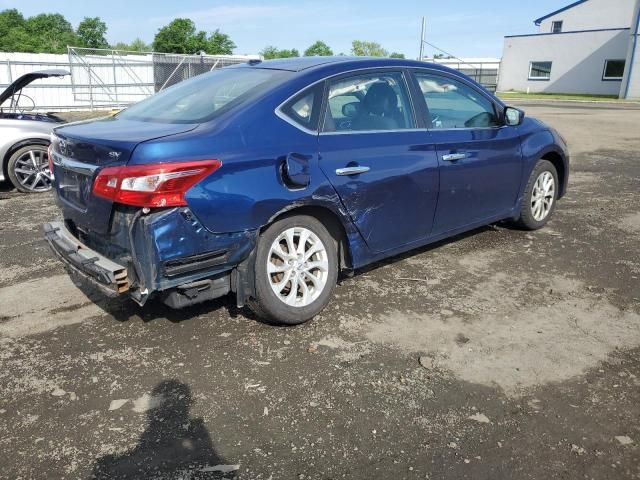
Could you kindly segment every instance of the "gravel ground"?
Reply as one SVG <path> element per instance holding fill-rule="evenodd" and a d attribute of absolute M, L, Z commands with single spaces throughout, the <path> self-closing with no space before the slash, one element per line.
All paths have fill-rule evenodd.
<path fill-rule="evenodd" d="M 291 329 L 265 325 L 227 299 L 176 313 L 154 303 L 142 309 L 129 302 L 87 297 L 72 284 L 41 238 L 41 224 L 58 216 L 50 195 L 25 196 L 4 189 L 0 198 L 0 478 L 74 478 L 411 479 L 640 479 L 640 107 L 534 102 L 522 107 L 558 128 L 569 141 L 573 155 L 569 195 L 560 202 L 554 218 L 546 229 L 532 233 L 493 225 L 382 263 L 341 282 L 329 307 L 312 323 Z"/>

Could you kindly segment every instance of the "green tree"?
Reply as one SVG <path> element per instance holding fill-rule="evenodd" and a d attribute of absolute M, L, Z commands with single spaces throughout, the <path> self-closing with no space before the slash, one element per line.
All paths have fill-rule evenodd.
<path fill-rule="evenodd" d="M 216 30 L 208 37 L 206 31 L 197 31 L 193 21 L 185 18 L 177 18 L 168 25 L 159 29 L 154 39 L 152 47 L 154 51 L 172 53 L 192 54 L 203 51 L 209 54 L 232 54 L 233 50 L 236 46 L 228 35 Z"/>
<path fill-rule="evenodd" d="M 13 52 L 27 52 L 33 50 L 32 40 L 26 31 L 26 21 L 20 12 L 15 9 L 8 9 L 0 12 L 0 51 Z"/>
<path fill-rule="evenodd" d="M 265 60 L 284 58 L 299 57 L 300 55 L 298 49 L 283 49 L 281 50 L 273 46 L 266 46 L 260 53 Z"/>
<path fill-rule="evenodd" d="M 129 46 L 129 50 L 139 52 L 147 52 L 151 51 L 151 46 L 145 43 L 142 39 L 138 38 L 135 38 Z"/>
<path fill-rule="evenodd" d="M 380 44 L 376 42 L 355 40 L 352 43 L 352 49 L 351 51 L 352 55 L 359 56 L 384 57 L 388 57 L 388 52 Z"/>
<path fill-rule="evenodd" d="M 214 55 L 229 55 L 233 54 L 233 50 L 236 48 L 236 44 L 232 41 L 229 35 L 221 32 L 217 28 L 209 37 L 207 40 L 207 44 L 206 53 Z"/>
<path fill-rule="evenodd" d="M 183 54 L 192 54 L 197 52 L 206 48 L 206 32 L 197 32 L 193 21 L 185 18 L 176 18 L 168 25 L 160 28 L 153 41 L 153 49 L 158 52 L 176 53 Z"/>
<path fill-rule="evenodd" d="M 25 31 L 33 39 L 31 43 L 34 47 L 32 51 L 36 53 L 65 53 L 68 45 L 77 45 L 79 40 L 70 23 L 60 14 L 40 14 L 27 19 L 25 25 Z"/>
<path fill-rule="evenodd" d="M 151 46 L 147 44 L 142 40 L 137 37 L 130 45 L 125 42 L 119 42 L 109 47 L 115 50 L 127 51 L 138 52 L 151 52 Z"/>
<path fill-rule="evenodd" d="M 404 54 L 396 52 L 392 52 L 389 56 L 391 58 L 405 59 L 406 58 Z"/>
<path fill-rule="evenodd" d="M 109 45 L 105 37 L 107 30 L 107 26 L 105 22 L 100 19 L 100 17 L 85 17 L 79 24 L 76 32 L 82 46 L 90 48 L 108 48 Z"/>
<path fill-rule="evenodd" d="M 334 54 L 331 48 L 325 43 L 321 41 L 317 41 L 304 51 L 304 56 L 333 56 Z"/>

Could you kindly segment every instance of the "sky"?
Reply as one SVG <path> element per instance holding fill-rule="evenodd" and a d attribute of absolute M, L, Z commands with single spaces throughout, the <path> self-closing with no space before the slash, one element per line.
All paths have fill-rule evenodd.
<path fill-rule="evenodd" d="M 107 39 L 110 43 L 129 42 L 138 37 L 150 43 L 158 29 L 177 17 L 190 17 L 199 29 L 209 32 L 218 29 L 230 35 L 237 46 L 235 54 L 256 54 L 269 44 L 281 48 L 297 48 L 301 53 L 316 40 L 324 40 L 335 52 L 349 54 L 353 39 L 376 41 L 389 51 L 403 53 L 409 58 L 417 58 L 419 50 L 421 17 L 427 17 L 427 41 L 458 57 L 501 57 L 504 35 L 535 33 L 533 20 L 567 5 L 572 0 L 368 0 L 278 0 L 267 2 L 255 0 L 153 0 L 149 1 L 135 0 L 0 0 L 0 9 L 16 8 L 26 16 L 42 13 L 61 13 L 76 27 L 83 17 L 100 16 L 108 25 Z M 426 46 L 426 53 L 430 55 L 438 51 Z"/>

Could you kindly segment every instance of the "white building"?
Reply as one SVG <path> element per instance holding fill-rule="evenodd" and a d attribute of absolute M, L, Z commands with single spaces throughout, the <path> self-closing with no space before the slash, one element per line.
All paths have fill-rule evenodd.
<path fill-rule="evenodd" d="M 640 0 L 581 0 L 535 20 L 539 33 L 505 37 L 503 55 L 498 86 L 499 91 L 526 91 L 531 92 L 615 95 L 621 98 L 640 98 Z"/>

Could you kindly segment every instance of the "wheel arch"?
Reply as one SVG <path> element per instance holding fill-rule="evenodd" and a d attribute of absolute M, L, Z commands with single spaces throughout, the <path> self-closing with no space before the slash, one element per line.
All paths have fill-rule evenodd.
<path fill-rule="evenodd" d="M 562 198 L 566 194 L 567 167 L 563 157 L 558 151 L 552 150 L 547 152 L 543 155 L 541 157 L 542 160 L 546 160 L 552 163 L 556 169 L 558 175 L 559 191 L 558 198 Z"/>
<path fill-rule="evenodd" d="M 35 138 L 28 138 L 20 140 L 13 144 L 6 150 L 2 159 L 2 172 L 6 181 L 10 181 L 8 174 L 8 166 L 9 160 L 14 153 L 21 148 L 26 146 L 33 145 L 49 146 L 50 142 L 48 139 L 33 137 Z"/>
<path fill-rule="evenodd" d="M 315 218 L 323 224 L 327 229 L 336 242 L 338 250 L 339 270 L 348 270 L 352 268 L 352 262 L 351 249 L 345 225 L 339 215 L 334 211 L 326 206 L 312 204 L 308 205 L 293 206 L 276 213 L 269 220 L 260 230 L 261 233 L 275 222 L 284 218 L 293 216 L 306 215 Z"/>

